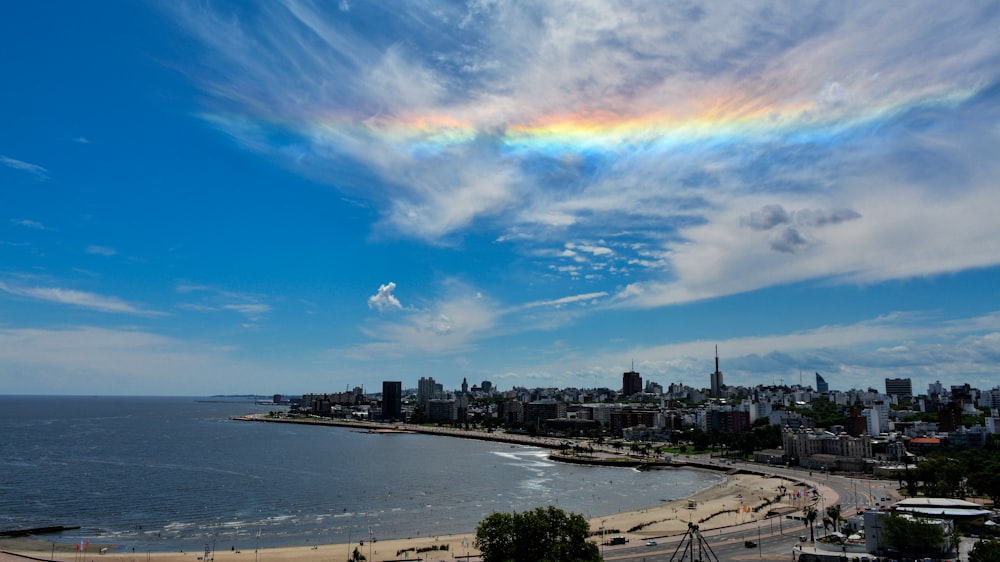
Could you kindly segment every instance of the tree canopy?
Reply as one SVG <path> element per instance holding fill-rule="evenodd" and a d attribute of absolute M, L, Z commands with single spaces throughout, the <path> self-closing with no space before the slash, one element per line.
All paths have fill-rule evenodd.
<path fill-rule="evenodd" d="M 567 513 L 553 506 L 520 513 L 492 513 L 477 526 L 475 544 L 481 553 L 483 562 L 519 562 L 528 560 L 542 562 L 597 562 L 602 560 L 598 546 L 587 540 L 590 525 L 582 515 Z"/>
<path fill-rule="evenodd" d="M 936 555 L 943 555 L 948 553 L 950 549 L 945 532 L 939 524 L 919 519 L 909 519 L 895 514 L 885 519 L 884 532 L 886 543 L 901 555 L 918 557 L 931 554 Z"/>

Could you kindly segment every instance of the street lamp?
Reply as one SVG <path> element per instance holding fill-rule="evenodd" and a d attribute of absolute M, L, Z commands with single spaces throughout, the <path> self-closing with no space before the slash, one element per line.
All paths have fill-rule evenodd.
<path fill-rule="evenodd" d="M 602 558 L 604 557 L 605 535 L 605 527 L 606 519 L 603 519 L 601 522 L 600 532 L 601 530 L 601 552 Z"/>

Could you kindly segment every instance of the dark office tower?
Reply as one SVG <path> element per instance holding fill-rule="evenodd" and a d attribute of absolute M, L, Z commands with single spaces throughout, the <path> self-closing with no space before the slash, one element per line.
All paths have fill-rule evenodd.
<path fill-rule="evenodd" d="M 382 390 L 382 419 L 385 421 L 402 420 L 401 397 L 401 381 L 383 381 Z"/>
<path fill-rule="evenodd" d="M 815 373 L 816 379 L 816 388 L 817 392 L 823 393 L 829 391 L 829 386 L 827 382 L 818 372 Z"/>
<path fill-rule="evenodd" d="M 719 363 L 718 350 L 716 345 L 715 366 L 715 371 L 710 374 L 710 393 L 711 397 L 716 398 L 722 397 L 722 392 L 724 388 L 723 375 L 719 368 Z"/>
<path fill-rule="evenodd" d="M 462 385 L 461 386 L 463 396 L 468 394 L 468 387 L 467 378 L 463 377 Z"/>
<path fill-rule="evenodd" d="M 885 383 L 886 395 L 903 396 L 912 396 L 912 383 L 910 378 L 886 378 Z"/>
<path fill-rule="evenodd" d="M 631 371 L 623 373 L 623 380 L 622 393 L 626 396 L 631 396 L 642 391 L 642 380 L 639 373 L 632 370 Z"/>

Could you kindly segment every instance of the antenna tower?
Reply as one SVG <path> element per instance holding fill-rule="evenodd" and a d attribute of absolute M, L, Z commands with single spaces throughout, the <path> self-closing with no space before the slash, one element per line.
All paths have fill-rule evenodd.
<path fill-rule="evenodd" d="M 702 535 L 699 530 L 699 525 L 689 522 L 688 529 L 683 538 L 682 538 L 669 562 L 683 562 L 688 561 L 695 562 L 710 561 L 719 562 L 718 558 L 712 550 L 706 539 Z"/>

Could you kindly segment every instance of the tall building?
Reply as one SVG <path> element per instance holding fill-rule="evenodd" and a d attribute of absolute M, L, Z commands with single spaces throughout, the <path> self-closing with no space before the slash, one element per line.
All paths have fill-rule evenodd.
<path fill-rule="evenodd" d="M 715 364 L 715 371 L 710 374 L 710 393 L 711 397 L 716 398 L 722 397 L 722 393 L 724 388 L 723 375 L 719 368 L 719 363 L 718 350 L 716 345 Z"/>
<path fill-rule="evenodd" d="M 428 412 L 429 401 L 437 397 L 437 393 L 435 380 L 431 377 L 421 377 L 418 382 L 417 397 L 418 405 L 422 407 L 425 413 Z"/>
<path fill-rule="evenodd" d="M 400 381 L 383 381 L 382 386 L 382 419 L 387 421 L 392 420 L 402 420 L 402 415 L 401 399 L 402 397 L 402 390 Z"/>
<path fill-rule="evenodd" d="M 815 373 L 816 381 L 816 388 L 817 392 L 822 393 L 829 391 L 829 386 L 827 382 L 818 372 Z"/>
<path fill-rule="evenodd" d="M 461 390 L 463 395 L 467 395 L 469 386 L 468 388 L 467 378 L 463 376 L 463 380 L 461 386 Z"/>
<path fill-rule="evenodd" d="M 910 378 L 885 378 L 885 384 L 886 394 L 899 397 L 900 396 L 912 396 L 912 383 Z"/>
<path fill-rule="evenodd" d="M 623 378 L 622 393 L 626 396 L 631 396 L 642 391 L 642 380 L 640 374 L 634 371 L 634 366 L 633 370 L 623 373 Z"/>

